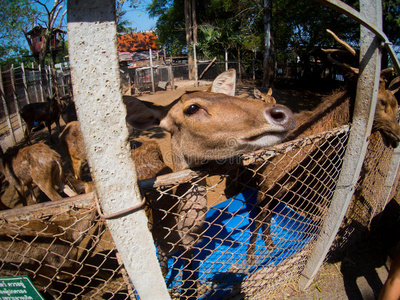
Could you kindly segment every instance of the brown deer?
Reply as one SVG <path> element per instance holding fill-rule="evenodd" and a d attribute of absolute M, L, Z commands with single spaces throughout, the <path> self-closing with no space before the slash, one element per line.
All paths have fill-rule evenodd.
<path fill-rule="evenodd" d="M 278 143 L 285 138 L 288 131 L 294 128 L 295 120 L 291 110 L 284 106 L 231 96 L 234 92 L 235 72 L 230 71 L 215 80 L 210 92 L 196 92 L 185 94 L 167 106 L 159 106 L 142 102 L 138 99 L 126 96 L 124 100 L 127 108 L 127 123 L 135 128 L 143 129 L 155 126 L 160 126 L 171 134 L 171 147 L 173 155 L 174 171 L 197 167 L 216 160 L 228 159 L 243 153 Z M 203 226 L 207 209 L 205 179 L 194 185 L 188 184 L 180 185 L 176 193 L 179 199 L 171 200 L 166 206 L 170 205 L 167 216 L 154 225 L 153 235 L 159 247 L 160 262 L 165 276 L 167 269 L 167 257 L 179 250 L 183 252 L 182 256 L 187 262 L 184 282 L 188 291 L 185 296 L 196 293 L 192 290 L 195 283 L 194 273 L 191 269 L 191 260 L 193 253 L 193 248 L 202 238 Z"/>
<path fill-rule="evenodd" d="M 322 148 L 311 153 L 292 151 L 284 157 L 281 155 L 273 159 L 269 166 L 265 168 L 259 181 L 261 182 L 260 191 L 257 201 L 259 212 L 255 221 L 257 225 L 251 236 L 248 252 L 248 260 L 250 264 L 254 263 L 254 245 L 258 233 L 264 222 L 270 224 L 272 209 L 278 200 L 306 210 L 315 209 L 321 197 L 317 195 L 319 187 L 315 183 L 310 181 L 312 176 L 307 176 L 305 170 L 311 170 L 314 165 L 313 173 L 320 169 L 312 161 L 324 156 L 335 155 L 334 150 Z M 355 99 L 355 81 L 350 81 L 346 89 L 336 91 L 331 95 L 325 98 L 319 106 L 312 111 L 305 111 L 295 114 L 297 123 L 296 128 L 290 132 L 286 140 L 291 140 L 323 132 L 350 123 Z M 398 104 L 394 95 L 398 89 L 398 78 L 394 79 L 387 89 L 385 86 L 385 78 L 389 72 L 383 69 L 382 73 L 372 132 L 379 132 L 387 147 L 397 147 L 400 140 L 400 127 L 397 120 Z M 268 225 L 264 229 L 263 236 L 267 246 L 273 248 L 274 244 L 270 236 L 270 226 Z M 350 72 L 353 79 L 358 75 L 358 69 L 350 66 L 341 64 L 345 69 Z M 309 189 L 315 189 L 314 194 L 315 198 L 304 194 L 305 186 Z M 348 45 L 330 32 L 338 42 L 348 49 Z M 325 51 L 330 55 L 341 53 L 333 49 Z M 289 158 L 296 156 L 296 163 Z M 329 153 L 322 154 L 323 150 Z M 340 64 L 335 60 L 335 64 Z"/>
<path fill-rule="evenodd" d="M 125 96 L 124 100 L 127 110 L 127 123 L 138 129 L 143 129 L 155 126 L 160 126 L 171 133 L 171 147 L 174 158 L 174 172 L 202 165 L 210 161 L 218 159 L 227 159 L 248 151 L 271 145 L 280 142 L 295 125 L 295 120 L 291 111 L 284 106 L 229 96 L 234 93 L 236 73 L 233 69 L 221 74 L 215 79 L 209 92 L 196 92 L 184 95 L 167 106 L 158 106 L 151 103 L 145 103 L 133 97 Z M 203 179 L 198 185 L 184 184 L 178 187 L 176 194 L 169 197 L 164 197 L 151 204 L 154 223 L 152 231 L 154 239 L 159 247 L 160 261 L 164 277 L 168 271 L 167 264 L 167 257 L 180 249 L 190 265 L 193 248 L 201 239 L 206 210 L 205 183 Z M 78 128 L 77 122 L 68 124 L 60 138 L 61 142 L 66 141 L 67 152 L 78 161 L 85 161 L 79 146 L 72 145 L 79 140 L 73 132 Z M 142 166 L 155 163 L 159 165 L 159 169 L 163 169 L 163 163 L 155 148 L 152 153 L 145 149 L 143 158 L 137 153 L 133 155 L 137 166 L 139 180 L 150 175 L 155 176 L 153 171 L 142 177 Z M 80 174 L 81 162 L 76 162 L 74 169 L 75 174 Z M 145 148 L 147 142 L 133 151 Z M 71 153 L 76 150 L 81 152 L 78 156 Z M 148 159 L 149 152 L 154 154 L 154 158 Z"/>
<path fill-rule="evenodd" d="M 6 152 L 0 159 L 0 170 L 9 182 L 16 190 L 24 206 L 28 204 L 24 189 L 26 185 L 35 202 L 37 201 L 33 192 L 32 182 L 52 200 L 54 200 L 62 198 L 55 187 L 57 187 L 69 196 L 77 195 L 69 187 L 64 184 L 64 172 L 62 166 L 62 161 L 59 154 L 43 143 L 39 143 L 34 145 L 28 146 L 21 149 L 12 149 Z"/>
<path fill-rule="evenodd" d="M 276 104 L 276 100 L 272 95 L 273 92 L 272 89 L 271 87 L 266 94 L 261 92 L 261 91 L 256 88 L 254 88 L 253 94 L 256 99 L 259 99 L 267 103 Z"/>
<path fill-rule="evenodd" d="M 24 106 L 19 112 L 20 115 L 26 124 L 26 128 L 24 133 L 25 139 L 27 144 L 32 144 L 30 139 L 30 135 L 31 131 L 34 126 L 35 122 L 45 122 L 49 132 L 50 141 L 54 142 L 52 138 L 51 131 L 51 125 L 55 122 L 59 133 L 60 131 L 60 126 L 59 122 L 60 114 L 60 110 L 59 105 L 55 97 L 49 98 L 47 102 L 43 102 L 31 103 Z"/>
<path fill-rule="evenodd" d="M 158 143 L 148 140 L 137 140 L 131 152 L 131 154 L 136 164 L 136 168 L 138 177 L 138 180 L 142 180 L 152 178 L 165 173 L 169 170 L 163 161 L 161 151 Z M 78 121 L 72 121 L 66 125 L 59 138 L 63 148 L 70 158 L 74 175 L 77 180 L 70 180 L 74 186 L 81 186 L 80 190 L 90 189 L 91 188 L 84 183 L 78 181 L 82 179 L 82 167 L 87 161 L 86 153 L 84 149 L 83 141 Z"/>

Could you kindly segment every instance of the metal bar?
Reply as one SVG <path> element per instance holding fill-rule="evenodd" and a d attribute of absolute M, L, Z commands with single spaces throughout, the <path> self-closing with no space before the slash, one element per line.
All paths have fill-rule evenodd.
<path fill-rule="evenodd" d="M 96 193 L 102 209 L 105 214 L 110 214 L 121 211 L 141 202 L 140 192 L 137 183 L 137 177 L 134 163 L 131 157 L 127 126 L 125 121 L 126 109 L 123 103 L 120 88 L 120 73 L 118 64 L 115 13 L 115 0 L 90 0 L 86 1 L 70 0 L 68 4 L 68 20 L 67 25 L 69 41 L 69 49 L 71 72 L 74 93 L 74 97 L 86 152 L 96 188 Z M 140 210 L 119 218 L 106 220 L 109 229 L 125 267 L 141 299 L 170 299 L 166 285 L 160 269 L 156 254 L 156 250 L 152 236 L 148 228 L 148 221 L 144 211 Z"/>
<path fill-rule="evenodd" d="M 348 146 L 345 155 L 342 168 L 334 194 L 328 212 L 312 253 L 301 275 L 299 282 L 300 289 L 305 290 L 312 282 L 313 278 L 317 273 L 321 266 L 337 233 L 352 197 L 363 163 L 367 149 L 367 140 L 371 131 L 376 104 L 380 75 L 380 63 L 381 57 L 379 49 L 379 42 L 372 32 L 361 25 L 360 72 L 358 79 L 357 93 L 354 111 L 353 124 L 350 133 Z M 381 28 L 382 21 L 381 0 L 374 1 L 363 0 L 360 2 L 361 12 L 371 18 L 372 22 L 376 20 Z"/>
<path fill-rule="evenodd" d="M 363 26 L 368 29 L 381 39 L 385 48 L 388 52 L 392 59 L 392 61 L 398 74 L 400 74 L 400 64 L 396 54 L 393 49 L 392 44 L 380 27 L 375 24 L 372 20 L 372 22 L 366 17 L 367 15 L 359 12 L 350 6 L 339 0 L 315 0 L 334 9 L 344 14 L 350 18 L 356 21 Z"/>
<path fill-rule="evenodd" d="M 150 47 L 149 51 L 150 63 L 150 75 L 152 87 L 152 91 L 154 94 L 155 90 L 154 76 L 153 63 L 153 59 L 152 50 Z"/>

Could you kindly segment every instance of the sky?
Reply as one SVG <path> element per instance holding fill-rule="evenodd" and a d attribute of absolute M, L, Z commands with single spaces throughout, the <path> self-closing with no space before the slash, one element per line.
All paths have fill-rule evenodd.
<path fill-rule="evenodd" d="M 150 18 L 145 8 L 151 3 L 151 0 L 142 0 L 144 1 L 140 1 L 140 6 L 136 9 L 129 8 L 128 4 L 125 4 L 123 8 L 127 11 L 126 15 L 124 16 L 126 20 L 130 21 L 132 23 L 130 27 L 136 27 L 137 32 L 138 31 L 145 31 L 154 30 L 155 28 L 156 23 L 157 19 L 155 18 Z"/>

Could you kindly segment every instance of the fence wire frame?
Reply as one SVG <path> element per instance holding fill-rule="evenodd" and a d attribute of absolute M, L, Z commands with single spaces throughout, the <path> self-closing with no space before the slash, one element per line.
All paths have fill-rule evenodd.
<path fill-rule="evenodd" d="M 196 288 L 197 297 L 205 299 L 215 297 L 223 298 L 241 294 L 250 299 L 260 299 L 280 287 L 296 281 L 308 258 L 328 206 L 347 141 L 349 126 L 337 129 L 246 155 L 238 165 L 218 166 L 222 173 L 212 170 L 208 173 L 191 172 L 196 175 L 176 182 L 176 174 L 170 174 L 172 179 L 164 185 L 158 185 L 155 203 L 168 196 L 181 201 L 182 197 L 175 194 L 176 184 L 191 182 L 194 187 L 207 179 L 208 211 L 213 216 L 205 220 L 205 231 L 199 236 L 200 244 L 195 245 L 195 254 L 192 259 L 195 271 L 199 278 Z M 134 288 L 128 280 L 114 244 L 104 221 L 100 219 L 93 208 L 93 195 L 87 195 L 1 212 L 0 272 L 1 276 L 29 275 L 41 292 L 57 299 L 76 298 L 89 299 L 100 299 L 111 296 L 129 300 L 135 296 Z M 254 197 L 257 193 L 252 192 L 255 177 L 262 177 L 272 165 L 277 180 L 278 198 L 283 201 L 269 206 L 266 210 L 275 215 L 274 226 L 288 230 L 289 237 L 280 237 L 275 228 L 271 230 L 271 235 L 277 243 L 274 250 L 285 254 L 283 258 L 278 254 L 272 255 L 264 241 L 266 233 L 259 233 L 255 264 L 247 263 L 247 249 L 251 232 L 259 221 L 266 228 L 270 221 L 263 219 L 257 221 L 257 207 Z M 187 288 L 180 278 L 184 272 L 179 263 L 171 265 L 166 279 L 172 299 L 178 299 Z M 288 175 L 281 165 L 282 157 L 287 157 L 291 160 L 296 159 L 295 165 L 301 165 L 301 172 L 294 171 Z M 309 202 L 302 206 L 297 201 L 305 199 L 316 185 L 322 187 L 313 194 L 320 200 L 320 205 L 310 206 Z M 305 169 L 318 167 L 319 163 L 325 174 L 316 172 L 315 182 L 309 180 L 311 172 L 303 173 Z M 295 187 L 299 199 L 288 198 L 280 192 Z M 159 209 L 165 215 L 180 218 L 179 212 Z M 291 185 L 296 175 L 305 183 L 299 187 Z M 24 257 L 10 255 L 17 246 Z M 184 259 L 176 253 L 169 259 L 175 262 Z M 149 227 L 158 225 L 150 218 Z M 170 230 L 180 232 L 179 226 L 174 226 Z M 293 244 L 286 246 L 279 245 L 282 241 Z M 278 206 L 288 200 L 287 206 Z M 213 235 L 211 229 L 216 229 L 217 235 Z M 339 155 L 332 155 L 340 148 Z M 254 200 L 248 201 L 249 194 Z M 258 188 L 262 189 L 262 179 Z M 294 237 L 301 236 L 297 242 Z M 75 270 L 71 266 L 80 266 Z M 213 251 L 213 258 L 208 257 Z M 268 194 L 270 190 L 261 192 Z"/>

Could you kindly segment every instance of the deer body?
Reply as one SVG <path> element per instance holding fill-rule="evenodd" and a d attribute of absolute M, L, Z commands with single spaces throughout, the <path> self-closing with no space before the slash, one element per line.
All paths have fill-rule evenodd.
<path fill-rule="evenodd" d="M 318 187 L 309 182 L 304 169 L 311 170 L 310 156 L 318 153 L 316 152 L 308 154 L 293 151 L 284 157 L 279 156 L 273 159 L 272 163 L 263 170 L 262 182 L 257 201 L 260 210 L 255 223 L 258 224 L 252 234 L 248 250 L 248 263 L 253 264 L 254 244 L 257 238 L 257 233 L 264 221 L 270 224 L 271 212 L 270 208 L 277 201 L 282 201 L 288 204 L 292 204 L 297 207 L 308 206 L 308 210 L 315 209 L 322 197 L 316 196 L 314 200 L 304 194 L 304 187 L 301 182 L 307 185 L 309 190 L 318 191 Z M 295 129 L 289 133 L 286 140 L 290 140 L 320 133 L 347 124 L 351 123 L 355 97 L 355 82 L 350 82 L 344 90 L 339 90 L 324 99 L 319 106 L 312 111 L 304 111 L 296 114 L 297 125 Z M 384 77 L 386 73 L 385 69 L 382 73 L 372 131 L 374 133 L 380 133 L 386 146 L 398 147 L 400 139 L 400 127 L 397 120 L 398 104 L 394 95 L 398 89 L 399 76 L 386 89 Z M 263 235 L 268 247 L 274 247 L 270 234 L 270 227 L 266 226 Z M 357 69 L 352 67 L 345 67 L 351 72 L 357 74 Z M 315 166 L 314 173 L 318 172 L 318 166 Z M 302 197 L 308 200 L 302 204 Z M 290 158 L 295 156 L 297 163 Z M 327 149 L 325 151 L 335 151 Z M 274 165 L 276 170 L 272 170 Z"/>
<path fill-rule="evenodd" d="M 57 128 L 60 133 L 60 126 L 59 121 L 60 113 L 60 109 L 56 99 L 52 98 L 46 102 L 42 102 L 32 103 L 25 105 L 19 112 L 19 113 L 26 124 L 26 129 L 24 134 L 27 144 L 32 144 L 30 140 L 30 134 L 35 122 L 45 122 L 49 132 L 50 141 L 54 142 L 52 138 L 51 131 L 51 124 L 56 123 Z"/>
<path fill-rule="evenodd" d="M 142 180 L 152 178 L 165 173 L 169 170 L 163 161 L 161 151 L 158 144 L 156 142 L 148 140 L 144 141 L 136 141 L 137 146 L 132 149 L 131 153 L 136 165 L 138 180 Z M 60 142 L 63 148 L 70 158 L 72 163 L 73 172 L 76 179 L 81 180 L 82 176 L 82 166 L 87 163 L 87 159 L 83 143 L 83 141 L 78 121 L 72 121 L 66 125 L 60 136 Z"/>
<path fill-rule="evenodd" d="M 0 160 L 0 170 L 9 182 L 16 190 L 23 204 L 27 206 L 27 199 L 24 192 L 24 186 L 27 186 L 34 199 L 32 183 L 34 183 L 52 200 L 54 200 L 62 198 L 55 188 L 56 186 L 70 196 L 75 196 L 74 192 L 64 185 L 64 175 L 61 158 L 59 154 L 43 143 L 39 143 L 34 145 L 25 147 L 11 153 L 6 153 Z"/>

